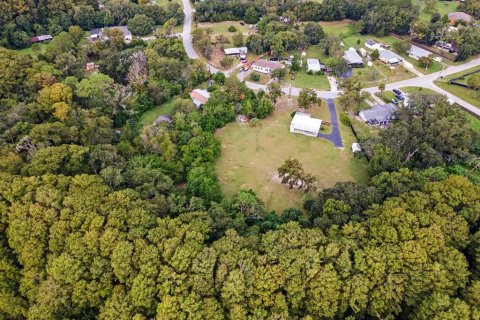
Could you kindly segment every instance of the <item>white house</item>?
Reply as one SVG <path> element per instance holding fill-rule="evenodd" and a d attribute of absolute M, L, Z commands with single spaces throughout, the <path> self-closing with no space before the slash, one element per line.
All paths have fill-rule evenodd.
<path fill-rule="evenodd" d="M 99 40 L 108 40 L 108 36 L 105 35 L 104 28 L 96 28 L 98 29 L 93 29 L 90 31 L 90 35 L 89 40 L 93 42 Z M 129 30 L 127 26 L 116 26 L 112 27 L 109 27 L 110 30 L 116 29 L 122 32 L 124 39 L 125 42 L 128 43 L 132 40 L 132 34 Z"/>
<path fill-rule="evenodd" d="M 365 47 L 366 47 L 372 50 L 380 49 L 382 47 L 380 43 L 379 43 L 374 40 L 373 40 L 370 39 L 365 42 Z"/>
<path fill-rule="evenodd" d="M 237 56 L 241 59 L 243 60 L 246 59 L 246 56 L 248 52 L 248 48 L 246 47 L 235 47 L 233 48 L 225 48 L 224 51 L 225 55 L 230 56 Z"/>
<path fill-rule="evenodd" d="M 403 62 L 403 58 L 397 54 L 391 51 L 386 49 L 380 48 L 379 50 L 378 48 L 379 56 L 379 60 L 389 65 L 395 65 L 399 64 Z"/>
<path fill-rule="evenodd" d="M 300 112 L 296 112 L 291 122 L 290 129 L 290 133 L 300 133 L 309 136 L 317 137 L 321 126 L 322 120 L 314 118 L 311 118 L 310 114 Z"/>
<path fill-rule="evenodd" d="M 408 52 L 409 56 L 414 59 L 417 60 L 418 60 L 423 57 L 427 57 L 431 55 L 432 53 L 424 49 L 414 45 L 413 44 L 411 48 Z"/>
<path fill-rule="evenodd" d="M 259 72 L 267 74 L 269 74 L 275 70 L 277 69 L 284 68 L 283 64 L 277 62 L 260 59 L 260 60 L 255 61 L 252 65 L 253 70 Z"/>
<path fill-rule="evenodd" d="M 319 72 L 325 70 L 325 65 L 321 64 L 319 60 L 317 59 L 307 59 L 307 72 Z"/>

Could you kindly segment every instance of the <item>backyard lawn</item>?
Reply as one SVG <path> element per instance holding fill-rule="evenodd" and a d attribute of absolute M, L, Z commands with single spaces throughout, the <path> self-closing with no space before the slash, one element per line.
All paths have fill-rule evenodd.
<path fill-rule="evenodd" d="M 172 99 L 159 106 L 155 107 L 155 108 L 148 111 L 143 114 L 142 115 L 138 121 L 139 127 L 150 125 L 160 116 L 165 114 L 170 115 L 173 110 L 174 104 L 174 99 Z"/>
<path fill-rule="evenodd" d="M 345 20 L 341 21 L 327 21 L 319 22 L 323 29 L 326 34 L 332 34 L 337 36 L 341 38 L 341 39 L 346 37 L 356 32 L 354 24 L 354 22 L 350 20 Z"/>
<path fill-rule="evenodd" d="M 295 99 L 284 97 L 277 105 L 277 110 L 270 116 L 262 121 L 262 125 L 254 129 L 247 124 L 231 123 L 216 132 L 222 143 L 222 154 L 216 165 L 220 183 L 224 194 L 231 195 L 241 189 L 252 189 L 265 203 L 267 208 L 279 212 L 290 207 L 301 207 L 306 196 L 302 191 L 292 190 L 278 181 L 277 170 L 287 158 L 296 158 L 302 163 L 306 172 L 314 174 L 317 178 L 319 190 L 329 187 L 340 181 L 357 181 L 361 183 L 367 183 L 366 159 L 354 159 L 350 147 L 355 138 L 349 128 L 341 126 L 341 131 L 345 147 L 344 149 L 336 149 L 329 141 L 288 132 L 291 119 L 290 114 L 297 109 Z M 313 116 L 325 119 L 327 115 L 326 105 L 324 103 L 319 109 L 310 111 Z"/>

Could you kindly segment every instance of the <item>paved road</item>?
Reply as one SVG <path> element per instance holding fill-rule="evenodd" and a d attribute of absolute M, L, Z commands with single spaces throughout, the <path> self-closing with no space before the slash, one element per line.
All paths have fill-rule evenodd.
<path fill-rule="evenodd" d="M 331 120 L 332 132 L 329 134 L 318 133 L 317 137 L 320 138 L 326 139 L 332 142 L 334 146 L 338 148 L 342 148 L 344 147 L 341 136 L 339 126 L 338 119 L 335 106 L 333 100 L 334 99 L 327 99 L 327 103 L 330 115 Z"/>
<path fill-rule="evenodd" d="M 191 5 L 190 0 L 183 0 L 183 8 L 185 16 L 184 19 L 182 37 L 185 50 L 189 58 L 194 59 L 198 59 L 199 57 L 193 47 L 191 33 L 193 10 Z"/>
<path fill-rule="evenodd" d="M 441 71 L 426 75 L 422 75 L 415 78 L 388 84 L 386 86 L 386 90 L 410 86 L 424 87 L 445 95 L 457 103 L 464 108 L 480 117 L 480 109 L 456 96 L 451 94 L 435 85 L 433 82 L 442 76 L 446 76 L 452 74 L 463 71 L 476 66 L 480 66 L 480 58 L 477 58 L 461 65 L 453 66 Z M 200 58 L 193 47 L 191 35 L 191 30 L 193 11 L 191 4 L 189 0 L 182 0 L 185 17 L 183 27 L 182 37 L 185 50 L 189 58 L 194 59 Z M 325 99 L 334 99 L 342 93 L 338 91 L 322 91 L 316 90 L 318 97 Z M 286 87 L 281 90 L 286 94 L 293 96 L 298 96 L 301 89 L 294 87 Z M 246 85 L 253 90 L 266 90 L 266 86 L 246 81 Z M 363 90 L 373 94 L 379 91 L 377 87 L 370 87 Z M 223 72 L 228 76 L 239 66 L 236 66 Z M 213 66 L 209 65 L 210 71 L 214 73 L 220 71 Z M 236 76 L 241 78 L 241 75 Z"/>

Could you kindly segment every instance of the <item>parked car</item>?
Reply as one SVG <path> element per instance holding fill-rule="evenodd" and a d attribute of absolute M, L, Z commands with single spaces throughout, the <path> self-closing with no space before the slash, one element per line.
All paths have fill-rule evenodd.
<path fill-rule="evenodd" d="M 397 93 L 396 98 L 400 100 L 404 100 L 405 98 L 402 94 L 398 94 Z"/>
<path fill-rule="evenodd" d="M 403 93 L 401 91 L 397 89 L 393 89 L 392 91 L 397 95 L 401 95 Z"/>
<path fill-rule="evenodd" d="M 272 57 L 268 60 L 272 61 L 276 61 L 274 62 L 279 61 L 279 58 L 277 57 Z"/>
<path fill-rule="evenodd" d="M 391 101 L 393 103 L 398 105 L 398 99 L 397 101 L 394 97 Z"/>

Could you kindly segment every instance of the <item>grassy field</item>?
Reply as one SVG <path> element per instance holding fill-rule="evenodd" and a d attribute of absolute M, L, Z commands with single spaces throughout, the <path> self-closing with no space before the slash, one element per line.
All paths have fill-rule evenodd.
<path fill-rule="evenodd" d="M 16 52 L 27 55 L 34 55 L 33 46 L 31 46 L 23 49 L 15 50 Z M 44 53 L 48 44 L 49 43 L 38 43 L 38 44 L 39 50 L 40 53 Z"/>
<path fill-rule="evenodd" d="M 341 21 L 335 21 L 319 22 L 319 23 L 322 27 L 325 33 L 330 34 L 336 35 L 342 39 L 356 32 L 354 23 L 350 20 L 345 20 Z"/>
<path fill-rule="evenodd" d="M 437 92 L 427 88 L 417 87 L 401 87 L 403 88 L 398 88 L 402 91 L 408 93 L 415 93 L 419 92 L 432 94 Z"/>
<path fill-rule="evenodd" d="M 232 36 L 236 33 L 241 32 L 244 36 L 245 40 L 249 33 L 253 33 L 255 32 L 249 29 L 248 23 L 243 26 L 237 21 L 222 21 L 224 22 L 208 23 L 199 23 L 197 27 L 204 28 L 211 28 L 213 32 L 213 35 L 218 35 L 222 34 L 228 39 L 230 43 L 227 43 L 223 46 L 226 48 L 233 47 Z M 234 26 L 237 30 L 236 32 L 232 32 L 228 31 L 229 26 Z"/>
<path fill-rule="evenodd" d="M 348 128 L 341 127 L 345 149 L 335 149 L 329 141 L 290 133 L 289 128 L 291 119 L 290 113 L 296 110 L 296 104 L 293 98 L 289 104 L 288 98 L 284 97 L 281 102 L 277 104 L 277 109 L 269 118 L 262 120 L 261 127 L 253 128 L 247 124 L 231 123 L 224 128 L 217 130 L 217 136 L 222 140 L 222 154 L 216 165 L 223 192 L 227 195 L 231 195 L 241 189 L 253 189 L 265 203 L 268 209 L 280 211 L 290 207 L 301 207 L 306 195 L 301 191 L 288 189 L 288 187 L 279 183 L 277 176 L 277 170 L 287 158 L 296 158 L 302 163 L 305 171 L 313 174 L 318 178 L 318 190 L 333 186 L 336 182 L 353 180 L 363 183 L 367 183 L 366 160 L 353 158 L 350 148 L 354 138 Z M 323 104 L 318 110 L 309 111 L 314 116 L 321 117 L 322 112 L 325 116 L 326 108 Z"/>
<path fill-rule="evenodd" d="M 470 89 L 451 84 L 448 83 L 448 79 L 449 80 L 456 78 L 463 75 L 480 69 L 480 67 L 479 66 L 457 73 L 447 76 L 443 79 L 439 81 L 435 81 L 435 84 L 454 95 L 455 95 L 469 103 L 477 107 L 480 107 L 480 92 Z"/>
<path fill-rule="evenodd" d="M 424 6 L 424 2 L 419 0 L 413 0 L 413 4 L 418 4 L 420 7 L 420 14 L 419 19 L 423 21 L 428 22 L 431 20 L 432 14 L 437 12 L 442 16 L 449 13 L 457 11 L 458 5 L 458 3 L 454 1 L 438 1 L 437 8 L 434 12 L 426 12 L 423 10 Z"/>
<path fill-rule="evenodd" d="M 170 115 L 173 110 L 174 104 L 174 100 L 172 99 L 161 105 L 155 108 L 144 113 L 140 118 L 138 123 L 140 127 L 147 126 L 145 125 L 150 125 L 160 116 L 166 114 Z"/>
<path fill-rule="evenodd" d="M 178 4 L 182 5 L 182 1 L 180 0 L 156 0 L 157 5 L 162 6 L 167 6 L 169 4 Z"/>
<path fill-rule="evenodd" d="M 466 111 L 467 118 L 472 128 L 479 133 L 480 133 L 480 118 L 476 117 L 471 114 L 467 112 Z"/>

